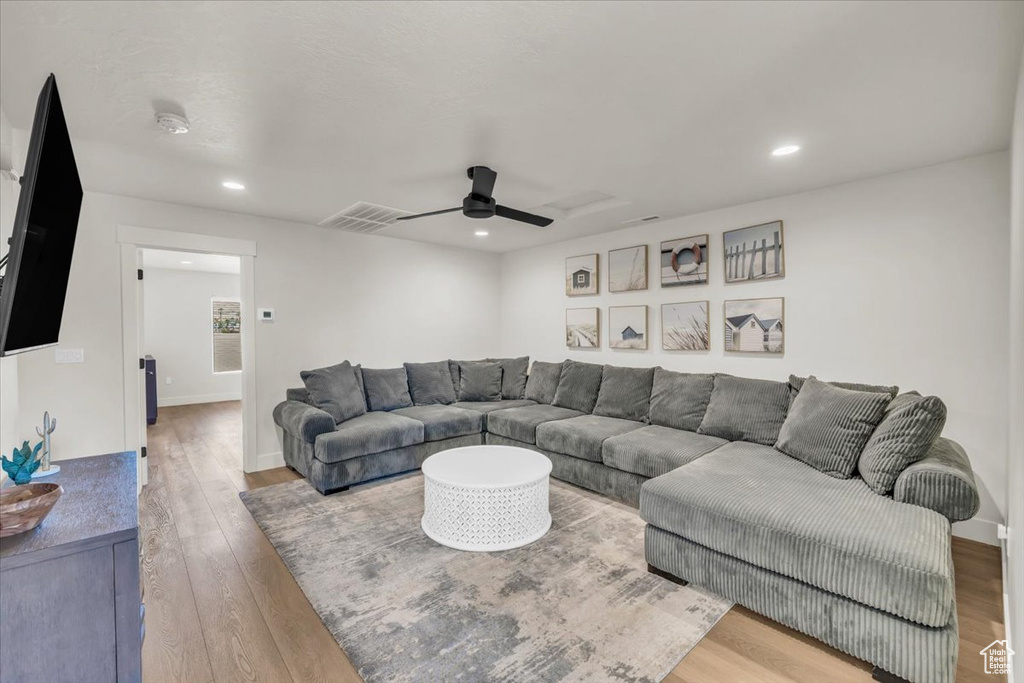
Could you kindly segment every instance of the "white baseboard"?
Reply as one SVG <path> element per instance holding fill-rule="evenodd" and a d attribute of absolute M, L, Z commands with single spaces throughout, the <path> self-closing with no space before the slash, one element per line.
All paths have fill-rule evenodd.
<path fill-rule="evenodd" d="M 952 535 L 995 546 L 1001 545 L 998 535 L 998 529 L 999 523 L 987 520 L 976 518 L 960 522 L 956 522 L 952 524 Z"/>
<path fill-rule="evenodd" d="M 285 463 L 282 452 L 275 452 L 271 453 L 261 454 L 258 457 L 257 471 L 276 468 L 285 466 Z"/>
<path fill-rule="evenodd" d="M 231 393 L 172 397 L 158 398 L 157 407 L 164 407 L 207 403 L 227 401 L 237 401 L 242 399 L 241 392 L 229 392 Z"/>

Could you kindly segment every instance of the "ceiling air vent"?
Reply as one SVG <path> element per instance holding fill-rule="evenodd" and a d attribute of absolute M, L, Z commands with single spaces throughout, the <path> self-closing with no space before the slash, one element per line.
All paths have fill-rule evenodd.
<path fill-rule="evenodd" d="M 358 202 L 340 212 L 321 221 L 318 225 L 324 227 L 365 234 L 374 233 L 394 223 L 398 217 L 407 215 L 411 212 L 363 202 Z"/>
<path fill-rule="evenodd" d="M 619 225 L 625 226 L 638 224 L 648 222 L 660 220 L 662 218 L 658 215 L 650 215 L 648 216 L 640 217 L 631 219 L 623 222 Z"/>

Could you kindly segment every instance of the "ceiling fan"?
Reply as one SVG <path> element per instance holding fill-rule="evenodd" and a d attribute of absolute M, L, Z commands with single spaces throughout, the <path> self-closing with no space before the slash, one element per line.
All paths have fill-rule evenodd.
<path fill-rule="evenodd" d="M 484 219 L 497 216 L 534 225 L 540 227 L 547 227 L 554 220 L 497 204 L 492 195 L 497 173 L 486 166 L 475 166 L 467 169 L 467 176 L 473 181 L 471 192 L 463 200 L 462 206 L 436 211 L 407 216 L 401 216 L 396 220 L 408 220 L 460 211 L 468 218 Z"/>

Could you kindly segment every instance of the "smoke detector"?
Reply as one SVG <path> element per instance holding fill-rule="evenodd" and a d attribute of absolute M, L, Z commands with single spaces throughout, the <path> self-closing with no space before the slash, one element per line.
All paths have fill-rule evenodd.
<path fill-rule="evenodd" d="M 188 133 L 190 128 L 189 121 L 183 116 L 170 113 L 158 113 L 156 116 L 156 122 L 162 129 L 171 134 L 179 135 Z"/>

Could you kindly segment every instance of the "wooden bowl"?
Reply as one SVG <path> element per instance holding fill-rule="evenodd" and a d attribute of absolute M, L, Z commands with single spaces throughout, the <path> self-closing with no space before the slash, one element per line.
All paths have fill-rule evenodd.
<path fill-rule="evenodd" d="M 5 537 L 25 532 L 37 527 L 50 512 L 64 491 L 58 483 L 31 483 L 16 486 L 0 491 L 0 537 Z"/>

